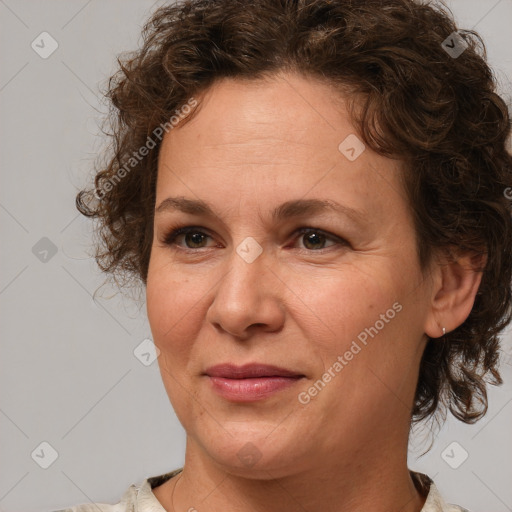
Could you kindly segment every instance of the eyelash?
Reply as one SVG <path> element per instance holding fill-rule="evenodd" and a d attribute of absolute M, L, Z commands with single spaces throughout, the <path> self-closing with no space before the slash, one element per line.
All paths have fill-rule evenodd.
<path fill-rule="evenodd" d="M 211 238 L 200 226 L 185 226 L 171 229 L 163 238 L 163 243 L 168 246 L 174 246 L 176 238 L 182 234 L 195 233 L 199 233 L 207 236 Z M 297 239 L 301 235 L 313 233 L 318 233 L 325 235 L 326 239 L 336 242 L 337 245 L 346 247 L 350 246 L 349 242 L 339 237 L 317 228 L 311 227 L 302 227 L 295 231 L 296 237 Z M 192 248 L 182 247 L 183 250 L 188 251 L 195 251 L 208 248 L 209 247 Z M 307 252 L 321 252 L 330 247 L 325 247 L 319 250 L 303 249 L 299 249 Z"/>

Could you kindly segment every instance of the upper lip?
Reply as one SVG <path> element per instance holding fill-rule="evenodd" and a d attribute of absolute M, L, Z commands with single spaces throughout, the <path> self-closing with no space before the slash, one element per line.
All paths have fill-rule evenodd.
<path fill-rule="evenodd" d="M 223 363 L 208 368 L 205 372 L 205 374 L 211 377 L 220 377 L 234 379 L 266 377 L 274 377 L 278 376 L 283 377 L 302 377 L 303 375 L 296 372 L 272 365 L 252 363 L 241 366 L 237 366 L 229 363 Z"/>

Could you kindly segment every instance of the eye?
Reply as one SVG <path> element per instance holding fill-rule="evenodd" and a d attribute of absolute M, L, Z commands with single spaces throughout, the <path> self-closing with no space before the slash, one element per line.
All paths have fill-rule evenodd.
<path fill-rule="evenodd" d="M 209 235 L 202 231 L 200 227 L 194 226 L 185 226 L 187 227 L 182 227 L 172 230 L 167 234 L 165 236 L 163 240 L 165 244 L 170 246 L 175 245 L 181 245 L 175 243 L 178 237 L 184 236 L 185 241 L 186 245 L 185 249 L 193 249 L 204 248 L 200 245 L 208 238 L 212 238 Z"/>
<path fill-rule="evenodd" d="M 207 240 L 212 237 L 206 233 L 204 229 L 199 226 L 183 226 L 171 230 L 164 236 L 163 241 L 165 245 L 172 246 L 176 245 L 185 250 L 190 250 L 208 248 L 205 244 Z M 325 243 L 328 241 L 334 242 L 330 245 L 348 246 L 350 245 L 347 241 L 339 237 L 326 232 L 317 228 L 309 227 L 303 227 L 294 232 L 295 237 L 294 240 L 302 240 L 304 248 L 299 247 L 300 250 L 310 252 L 317 252 L 330 246 L 325 247 Z M 179 242 L 182 236 L 186 246 L 184 246 Z"/>
<path fill-rule="evenodd" d="M 334 242 L 333 245 L 347 245 L 349 243 L 339 237 L 329 234 L 320 229 L 309 227 L 311 228 L 305 227 L 306 228 L 301 228 L 296 232 L 301 235 L 298 239 L 303 241 L 306 250 L 317 251 L 326 248 L 324 245 L 327 240 L 330 240 Z M 320 245 L 322 247 L 317 247 Z"/>

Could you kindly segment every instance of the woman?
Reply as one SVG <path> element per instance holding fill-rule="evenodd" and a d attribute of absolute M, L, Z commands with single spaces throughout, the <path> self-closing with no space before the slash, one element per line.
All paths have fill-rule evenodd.
<path fill-rule="evenodd" d="M 130 487 L 118 505 L 80 505 L 70 510 L 207 511 L 245 510 L 270 512 L 287 510 L 435 512 L 465 510 L 445 503 L 430 478 L 406 467 L 410 424 L 452 412 L 461 421 L 472 424 L 486 414 L 486 383 L 498 384 L 499 334 L 511 320 L 512 223 L 509 193 L 512 182 L 512 159 L 505 146 L 509 130 L 509 115 L 482 54 L 478 35 L 458 32 L 450 15 L 438 8 L 409 0 L 199 0 L 160 8 L 144 28 L 144 48 L 121 63 L 119 72 L 110 80 L 114 146 L 108 165 L 97 172 L 94 189 L 80 192 L 76 202 L 82 214 L 97 218 L 102 239 L 96 258 L 102 269 L 117 278 L 138 279 L 145 286 L 148 315 L 163 381 L 173 407 L 187 434 L 185 466 Z"/>

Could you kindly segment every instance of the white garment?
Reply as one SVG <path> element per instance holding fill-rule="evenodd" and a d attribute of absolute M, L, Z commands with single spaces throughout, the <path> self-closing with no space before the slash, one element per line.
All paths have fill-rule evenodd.
<path fill-rule="evenodd" d="M 84 504 L 74 506 L 54 512 L 166 512 L 152 491 L 152 488 L 157 487 L 180 472 L 182 468 L 162 475 L 147 478 L 139 485 L 132 484 L 123 495 L 119 503 L 113 505 L 109 504 L 94 503 Z M 428 491 L 427 497 L 421 512 L 470 512 L 465 509 L 456 505 L 447 504 L 442 498 L 432 480 L 426 475 L 420 473 L 410 472 L 419 487 Z"/>

